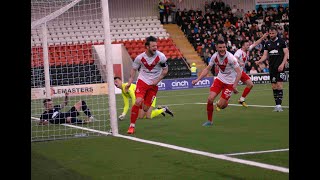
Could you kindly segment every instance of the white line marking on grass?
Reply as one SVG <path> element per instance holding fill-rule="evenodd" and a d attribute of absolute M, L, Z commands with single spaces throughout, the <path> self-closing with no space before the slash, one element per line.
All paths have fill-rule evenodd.
<path fill-rule="evenodd" d="M 196 102 L 191 102 L 193 103 L 188 103 L 172 104 L 164 104 L 167 106 L 178 106 L 185 105 L 196 104 L 201 105 L 205 105 L 208 103 Z M 249 105 L 247 106 L 254 107 L 270 107 L 274 108 L 276 106 L 262 105 Z M 241 106 L 243 105 L 237 104 L 227 104 L 230 106 Z M 289 106 L 282 106 L 282 108 L 289 108 Z M 120 109 L 124 109 L 122 108 L 117 108 Z M 216 104 L 215 102 L 214 104 Z"/>
<path fill-rule="evenodd" d="M 234 154 L 215 154 L 207 152 L 196 150 L 191 149 L 177 146 L 153 141 L 136 138 L 137 137 L 125 136 L 120 134 L 116 135 L 115 135 L 115 137 L 119 137 L 149 144 L 151 144 L 159 146 L 177 150 L 191 153 L 195 154 L 202 155 L 219 159 L 235 162 L 248 165 L 269 169 L 286 173 L 289 173 L 289 169 L 283 167 L 266 164 L 247 160 L 240 159 L 232 157 L 227 156 L 246 154 L 266 153 L 267 152 L 286 151 L 290 149 L 273 150 L 256 152 L 232 153 Z M 98 133 L 108 135 L 112 135 L 112 134 L 108 132 L 91 129 L 90 128 L 80 127 L 75 125 L 65 124 L 60 124 L 62 125 L 71 127 L 84 130 Z M 203 105 L 208 103 L 183 103 L 179 104 L 168 104 L 171 106 L 175 106 L 191 104 L 199 104 Z M 250 105 L 248 106 L 257 107 L 273 107 L 275 106 L 255 105 Z M 237 104 L 230 104 L 228 105 L 235 106 L 241 106 L 243 105 Z M 33 119 L 38 120 L 40 119 L 38 118 L 30 117 Z M 287 106 L 283 106 L 283 108 L 290 108 Z"/>
<path fill-rule="evenodd" d="M 111 135 L 111 133 L 103 131 L 92 129 L 84 127 L 76 126 L 77 125 L 65 124 L 60 124 L 58 125 L 68 126 L 66 127 L 71 127 L 84 130 L 98 133 L 107 135 Z M 35 120 L 40 121 L 40 119 L 35 117 L 31 117 L 31 119 Z"/>
<path fill-rule="evenodd" d="M 261 105 L 249 105 L 247 106 L 254 107 L 275 107 L 275 106 Z M 237 104 L 227 104 L 230 106 L 241 106 L 243 105 Z M 208 103 L 193 103 L 196 104 L 200 104 L 203 105 Z M 289 108 L 289 106 L 282 106 L 282 108 Z"/>
<path fill-rule="evenodd" d="M 35 121 L 40 121 L 40 118 L 32 117 L 30 118 Z M 104 121 L 106 120 L 101 120 L 95 119 L 94 122 Z M 108 120 L 109 120 L 109 119 L 108 118 Z"/>
<path fill-rule="evenodd" d="M 103 131 L 92 129 L 78 126 L 69 124 L 61 124 L 61 125 L 69 127 L 71 127 L 84 130 L 98 133 L 106 135 L 111 135 L 111 133 Z"/>
<path fill-rule="evenodd" d="M 175 91 L 182 92 L 180 91 L 195 90 L 193 89 L 180 89 L 182 90 L 177 90 L 167 91 L 169 95 L 160 95 L 156 97 L 161 98 L 172 98 L 173 93 L 171 93 Z M 208 95 L 208 92 L 204 93 L 200 93 L 186 94 L 176 94 L 174 95 L 175 97 L 182 96 L 180 97 L 187 96 L 202 95 Z M 270 91 L 270 89 L 256 89 L 254 90 L 250 91 L 252 92 L 266 91 Z M 283 88 L 283 90 L 288 90 L 288 88 Z M 197 88 L 200 89 L 204 89 L 202 88 Z M 119 101 L 121 101 L 120 99 Z"/>
<path fill-rule="evenodd" d="M 115 137 L 118 137 L 140 142 L 146 143 L 168 148 L 177 150 L 187 152 L 194 154 L 202 155 L 219 159 L 235 162 L 248 165 L 269 169 L 286 173 L 289 173 L 289 169 L 287 168 L 271 165 L 252 161 L 239 159 L 237 158 L 229 157 L 225 155 L 214 154 L 212 153 L 196 150 L 191 149 L 177 146 L 154 141 L 146 140 L 134 137 L 121 135 L 122 134 L 117 134 L 119 135 L 115 135 Z M 111 133 L 103 131 L 88 128 L 76 126 L 76 125 L 65 124 L 61 124 L 61 125 L 75 128 L 84 130 L 98 133 L 108 135 L 112 135 Z M 31 117 L 32 119 L 39 120 L 39 118 Z"/>
<path fill-rule="evenodd" d="M 286 173 L 289 173 L 289 169 L 283 167 L 271 165 L 263 163 L 256 162 L 247 160 L 240 159 L 232 157 L 229 157 L 225 155 L 214 154 L 212 153 L 202 151 L 186 148 L 177 146 L 163 143 L 151 141 L 129 136 L 125 136 L 119 134 L 114 136 L 128 139 L 135 141 L 146 143 L 168 148 L 186 152 L 194 154 L 196 154 L 211 157 L 213 158 L 225 160 L 235 162 L 252 166 L 254 166 L 267 169 L 278 171 Z"/>
<path fill-rule="evenodd" d="M 278 152 L 289 151 L 289 149 L 279 149 L 275 150 L 271 150 L 259 151 L 248 152 L 234 153 L 226 154 L 222 154 L 220 155 L 232 156 L 239 155 L 254 154 L 269 153 L 274 152 Z"/>

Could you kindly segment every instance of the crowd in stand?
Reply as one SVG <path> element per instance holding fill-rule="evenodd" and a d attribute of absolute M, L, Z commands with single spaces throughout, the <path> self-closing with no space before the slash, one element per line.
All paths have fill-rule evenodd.
<path fill-rule="evenodd" d="M 221 0 L 214 0 L 210 3 L 206 1 L 204 6 L 205 12 L 203 13 L 201 9 L 176 9 L 175 5 L 171 2 L 167 2 L 163 4 L 164 14 L 162 17 L 160 9 L 160 21 L 163 23 L 168 23 L 168 17 L 171 13 L 175 15 L 170 17 L 173 19 L 172 22 L 177 24 L 185 34 L 185 35 L 198 53 L 207 64 L 213 54 L 216 50 L 215 47 L 215 43 L 218 39 L 222 39 L 226 42 L 228 51 L 234 54 L 238 48 L 239 50 L 241 40 L 247 39 L 251 44 L 258 39 L 272 26 L 277 26 L 279 37 L 284 39 L 287 43 L 289 48 L 289 7 L 284 7 L 281 5 L 277 8 L 272 7 L 270 6 L 265 9 L 261 6 L 254 10 L 245 13 L 243 9 L 238 9 L 235 4 L 232 8 Z M 267 40 L 266 38 L 262 43 L 254 48 L 249 57 L 249 61 L 246 65 L 244 70 L 248 73 L 259 73 L 268 72 L 268 61 L 258 66 L 253 62 L 260 59 L 263 53 L 263 45 Z M 216 74 L 214 70 L 212 74 Z M 288 69 L 288 65 L 285 67 Z"/>
<path fill-rule="evenodd" d="M 176 16 L 177 8 L 176 10 L 176 5 L 171 1 L 166 1 L 164 2 L 160 1 L 158 7 L 160 19 L 161 24 L 169 24 L 169 16 L 171 19 L 171 23 L 175 24 Z"/>

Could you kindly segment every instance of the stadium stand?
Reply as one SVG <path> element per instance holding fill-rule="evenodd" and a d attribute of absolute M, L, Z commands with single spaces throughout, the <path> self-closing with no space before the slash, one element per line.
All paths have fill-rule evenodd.
<path fill-rule="evenodd" d="M 274 26 L 278 27 L 278 35 L 282 38 L 289 44 L 289 21 L 288 17 L 289 13 L 289 7 L 284 8 L 280 6 L 278 8 L 270 7 L 263 9 L 248 11 L 247 13 L 238 11 L 240 10 L 238 8 L 233 14 L 229 4 L 217 7 L 211 3 L 211 6 L 205 5 L 205 13 L 200 10 L 186 9 L 182 10 L 178 9 L 176 16 L 177 25 L 181 28 L 188 40 L 193 45 L 194 49 L 207 65 L 209 57 L 216 51 L 214 43 L 219 39 L 223 39 L 227 44 L 227 49 L 232 53 L 239 49 L 241 40 L 246 39 L 252 43 L 260 37 L 267 31 L 269 27 Z M 249 56 L 250 62 L 248 69 L 254 66 L 259 73 L 263 71 L 264 67 L 268 65 L 266 60 L 261 67 L 256 65 L 253 61 L 260 59 L 263 53 L 263 48 L 264 40 L 259 47 L 254 48 L 253 53 Z M 217 71 L 216 67 L 212 74 L 216 75 Z M 207 48 L 210 51 L 206 51 Z"/>
<path fill-rule="evenodd" d="M 91 47 L 94 45 L 102 45 L 104 38 L 103 26 L 100 19 L 92 20 L 62 21 L 54 21 L 48 24 L 48 37 L 50 72 L 50 76 L 56 77 L 50 83 L 55 86 L 68 84 L 72 85 L 102 82 L 101 77 L 94 63 Z M 170 69 L 169 74 L 166 78 L 172 78 L 187 77 L 189 74 L 189 66 L 183 56 L 170 37 L 156 16 L 150 16 L 146 17 L 111 18 L 111 24 L 110 28 L 112 44 L 124 44 L 131 58 L 134 59 L 137 55 L 145 50 L 144 44 L 145 38 L 151 35 L 158 38 L 158 49 L 164 53 L 169 60 L 175 59 L 181 63 L 173 63 L 175 67 Z M 42 87 L 44 84 L 43 69 L 43 54 L 41 38 L 42 34 L 38 29 L 33 29 L 31 33 L 32 56 L 31 60 L 32 74 L 37 81 L 32 80 L 31 87 Z M 98 76 L 86 77 L 88 68 Z M 75 78 L 66 78 L 71 76 Z M 180 72 L 182 68 L 184 72 Z"/>

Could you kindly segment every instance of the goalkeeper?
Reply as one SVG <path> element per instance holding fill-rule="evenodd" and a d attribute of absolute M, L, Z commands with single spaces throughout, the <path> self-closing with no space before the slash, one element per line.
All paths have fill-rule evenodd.
<path fill-rule="evenodd" d="M 68 103 L 68 93 L 65 93 L 65 99 L 64 103 L 57 105 L 53 105 L 53 101 L 50 99 L 46 99 L 42 102 L 46 110 L 43 113 L 40 118 L 39 126 L 40 125 L 47 125 L 49 122 L 53 124 L 71 123 L 76 124 L 80 124 L 92 122 L 94 121 L 94 119 L 85 101 L 81 100 L 76 103 L 75 104 L 69 111 L 65 112 L 60 112 L 60 110 L 64 108 Z M 80 115 L 78 112 L 82 110 L 84 112 L 87 117 L 87 119 L 85 120 L 81 120 L 76 117 Z"/>
<path fill-rule="evenodd" d="M 135 102 L 136 98 L 135 94 L 136 86 L 135 84 L 131 84 L 130 88 L 129 88 L 128 92 L 125 92 L 125 87 L 127 83 L 123 83 L 121 78 L 119 77 L 114 77 L 114 83 L 117 88 L 121 89 L 122 93 L 123 100 L 124 102 L 124 106 L 122 114 L 119 116 L 119 120 L 123 120 L 125 117 L 129 108 L 129 99 L 131 99 L 132 105 L 133 106 Z M 153 102 L 148 111 L 146 113 L 140 106 L 138 118 L 144 118 L 151 119 L 161 114 L 161 115 L 165 116 L 165 112 L 173 117 L 174 116 L 172 111 L 166 106 L 162 107 L 160 105 L 157 109 L 153 109 L 156 105 L 156 98 L 154 98 Z"/>

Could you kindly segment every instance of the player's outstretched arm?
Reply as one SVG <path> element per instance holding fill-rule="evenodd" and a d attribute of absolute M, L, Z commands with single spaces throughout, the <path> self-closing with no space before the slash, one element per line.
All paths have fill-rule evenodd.
<path fill-rule="evenodd" d="M 133 77 L 134 79 L 137 70 L 133 68 L 132 68 L 130 72 L 130 77 L 128 81 L 127 85 L 126 85 L 124 90 L 126 91 L 124 92 L 128 92 L 128 91 L 130 87 L 132 82 L 133 82 Z"/>
<path fill-rule="evenodd" d="M 263 34 L 263 36 L 252 44 L 252 48 L 256 47 L 258 45 L 262 42 L 262 40 L 268 37 L 269 33 L 267 32 Z"/>
<path fill-rule="evenodd" d="M 129 109 L 129 101 L 128 97 L 125 96 L 123 92 L 122 95 L 124 104 L 123 111 L 119 117 L 120 120 L 123 120 L 125 117 Z"/>
<path fill-rule="evenodd" d="M 201 73 L 199 77 L 197 79 L 193 80 L 192 81 L 192 85 L 194 85 L 200 80 L 207 75 L 212 67 L 213 66 L 208 65 Z"/>

